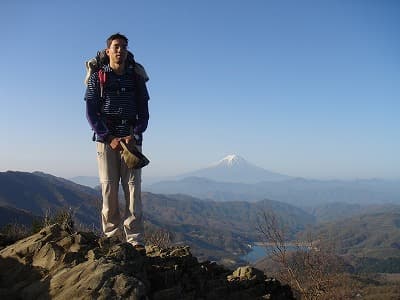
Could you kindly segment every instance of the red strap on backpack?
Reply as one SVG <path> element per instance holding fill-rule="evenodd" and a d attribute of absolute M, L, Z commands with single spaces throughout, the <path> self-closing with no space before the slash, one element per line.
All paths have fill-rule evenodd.
<path fill-rule="evenodd" d="M 98 75 L 100 86 L 100 98 L 103 98 L 103 94 L 104 88 L 106 81 L 106 71 L 105 73 L 103 69 L 101 69 L 98 71 Z M 134 70 L 133 75 L 133 79 L 135 83 L 137 80 L 137 76 L 139 76 Z"/>
<path fill-rule="evenodd" d="M 100 85 L 100 97 L 103 98 L 103 94 L 104 86 L 106 82 L 106 72 L 105 74 L 104 70 L 100 69 L 98 72 L 98 76 Z"/>

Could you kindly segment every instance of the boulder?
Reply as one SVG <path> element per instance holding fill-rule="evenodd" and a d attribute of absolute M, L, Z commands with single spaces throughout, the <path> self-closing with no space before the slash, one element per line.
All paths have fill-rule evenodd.
<path fill-rule="evenodd" d="M 233 272 L 213 262 L 198 262 L 197 258 L 193 257 L 188 246 L 180 246 L 163 249 L 153 245 L 146 247 L 146 256 L 141 255 L 128 243 L 121 242 L 117 239 L 99 237 L 89 232 L 70 233 L 57 224 L 45 228 L 38 233 L 19 241 L 0 250 L 0 299 L 164 299 L 294 299 L 290 287 L 281 285 L 277 280 L 267 279 L 263 272 L 249 266 L 239 268 Z"/>

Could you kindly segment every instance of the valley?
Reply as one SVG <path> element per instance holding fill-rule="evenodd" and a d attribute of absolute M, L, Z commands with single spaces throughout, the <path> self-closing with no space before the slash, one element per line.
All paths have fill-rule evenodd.
<path fill-rule="evenodd" d="M 242 197 L 233 201 L 212 199 L 212 197 L 199 198 L 183 193 L 162 194 L 150 192 L 142 192 L 145 215 L 145 224 L 148 232 L 168 232 L 170 245 L 188 245 L 195 256 L 201 261 L 215 261 L 228 267 L 234 267 L 250 262 L 261 268 L 269 258 L 260 259 L 267 242 L 257 228 L 263 221 L 263 214 L 273 212 L 286 229 L 287 247 L 299 241 L 306 241 L 310 234 L 321 246 L 334 245 L 335 252 L 353 274 L 393 274 L 400 273 L 400 253 L 399 242 L 400 207 L 396 201 L 386 203 L 379 198 L 375 203 L 355 201 L 318 202 L 315 206 L 311 202 L 293 201 L 296 205 L 282 201 Z M 28 227 L 36 220 L 50 211 L 54 212 L 64 209 L 70 209 L 79 228 L 96 228 L 99 232 L 99 221 L 101 197 L 99 190 L 77 184 L 66 179 L 39 172 L 32 173 L 9 171 L 0 174 L 0 228 L 4 228 L 9 223 L 18 223 Z M 239 183 L 223 183 L 223 185 L 241 187 Z M 214 182 L 209 179 L 193 179 L 198 182 Z M 377 194 L 384 185 L 373 181 L 380 188 L 376 190 Z M 251 258 L 252 251 L 258 252 L 257 258 Z M 248 187 L 252 186 L 255 192 L 255 185 L 242 184 Z"/>

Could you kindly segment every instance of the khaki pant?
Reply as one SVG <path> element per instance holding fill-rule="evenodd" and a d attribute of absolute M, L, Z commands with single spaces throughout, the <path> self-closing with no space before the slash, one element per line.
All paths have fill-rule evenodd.
<path fill-rule="evenodd" d="M 144 244 L 143 237 L 144 232 L 141 193 L 141 169 L 129 169 L 122 158 L 120 151 L 114 150 L 107 144 L 96 142 L 97 152 L 97 157 L 100 181 L 102 189 L 103 204 L 102 207 L 102 225 L 105 235 L 109 237 L 113 236 L 122 237 L 124 230 L 126 241 L 134 245 L 139 244 Z M 125 201 L 125 208 L 123 217 L 121 217 L 118 198 L 119 184 L 120 180 L 123 189 Z M 136 147 L 141 151 L 141 145 Z"/>

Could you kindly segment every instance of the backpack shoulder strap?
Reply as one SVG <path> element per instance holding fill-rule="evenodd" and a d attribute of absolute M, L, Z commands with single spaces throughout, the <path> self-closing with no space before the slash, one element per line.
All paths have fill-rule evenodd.
<path fill-rule="evenodd" d="M 98 75 L 100 86 L 100 98 L 103 98 L 103 94 L 104 88 L 106 81 L 106 72 L 101 68 L 100 70 L 99 68 Z"/>

